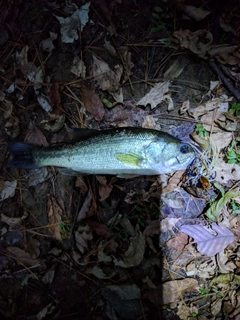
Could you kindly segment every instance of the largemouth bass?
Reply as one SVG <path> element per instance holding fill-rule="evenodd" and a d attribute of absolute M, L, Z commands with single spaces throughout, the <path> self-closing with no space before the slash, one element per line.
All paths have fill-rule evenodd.
<path fill-rule="evenodd" d="M 85 174 L 108 174 L 121 176 L 128 175 L 155 175 L 171 173 L 177 170 L 185 169 L 195 159 L 195 152 L 191 146 L 168 134 L 160 131 L 149 129 L 127 127 L 100 131 L 96 130 L 89 130 L 86 134 L 86 129 L 77 129 L 78 141 L 74 143 L 56 147 L 41 147 L 23 143 L 13 143 L 9 145 L 8 149 L 12 156 L 9 162 L 9 166 L 17 168 L 30 169 L 39 168 L 45 166 L 55 166 L 65 168 Z"/>

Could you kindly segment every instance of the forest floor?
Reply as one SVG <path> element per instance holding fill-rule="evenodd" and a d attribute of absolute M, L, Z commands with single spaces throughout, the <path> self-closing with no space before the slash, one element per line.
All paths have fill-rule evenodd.
<path fill-rule="evenodd" d="M 121 319 L 240 319 L 240 255 L 239 251 L 240 175 L 240 125 L 240 72 L 239 29 L 240 12 L 233 1 L 229 1 L 227 6 L 215 1 L 122 0 L 62 1 L 24 1 L 0 1 L 0 82 L 0 123 L 1 160 L 0 217 L 0 319 Z M 64 175 L 55 167 L 28 170 L 8 168 L 8 156 L 5 146 L 8 142 L 24 142 L 49 147 L 65 143 L 71 127 L 103 130 L 115 127 L 140 127 L 160 130 L 201 146 L 208 161 L 195 186 L 183 188 L 184 171 L 162 176 L 141 176 L 129 179 L 100 175 L 78 176 Z M 194 175 L 191 167 L 188 171 L 189 179 Z"/>

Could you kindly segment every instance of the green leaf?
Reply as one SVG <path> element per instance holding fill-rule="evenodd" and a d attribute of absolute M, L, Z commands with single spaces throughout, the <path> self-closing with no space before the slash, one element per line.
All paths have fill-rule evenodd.
<path fill-rule="evenodd" d="M 232 164 L 236 163 L 236 160 L 234 159 L 229 159 L 227 162 L 227 163 Z"/>
<path fill-rule="evenodd" d="M 233 191 L 234 190 L 230 190 L 218 200 L 214 202 L 213 203 L 210 207 L 205 213 L 208 218 L 213 221 L 217 221 L 218 217 L 221 212 L 222 208 L 224 207 L 231 198 L 237 198 L 235 197 L 239 196 L 239 192 Z"/>

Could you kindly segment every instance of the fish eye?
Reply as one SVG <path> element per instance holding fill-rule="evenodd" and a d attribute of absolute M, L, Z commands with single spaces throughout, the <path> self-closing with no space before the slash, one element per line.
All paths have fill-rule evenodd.
<path fill-rule="evenodd" d="M 192 150 L 190 146 L 186 144 L 182 145 L 180 148 L 180 152 L 184 154 L 189 153 L 187 152 L 191 152 L 191 150 Z"/>

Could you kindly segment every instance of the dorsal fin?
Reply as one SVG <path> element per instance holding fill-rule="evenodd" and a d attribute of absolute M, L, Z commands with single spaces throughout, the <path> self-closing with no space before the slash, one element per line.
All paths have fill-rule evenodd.
<path fill-rule="evenodd" d="M 71 128 L 66 126 L 67 136 L 67 140 L 69 143 L 73 143 L 79 141 L 83 139 L 86 139 L 92 137 L 92 136 L 97 134 L 101 132 L 100 131 L 95 129 L 77 128 Z"/>

